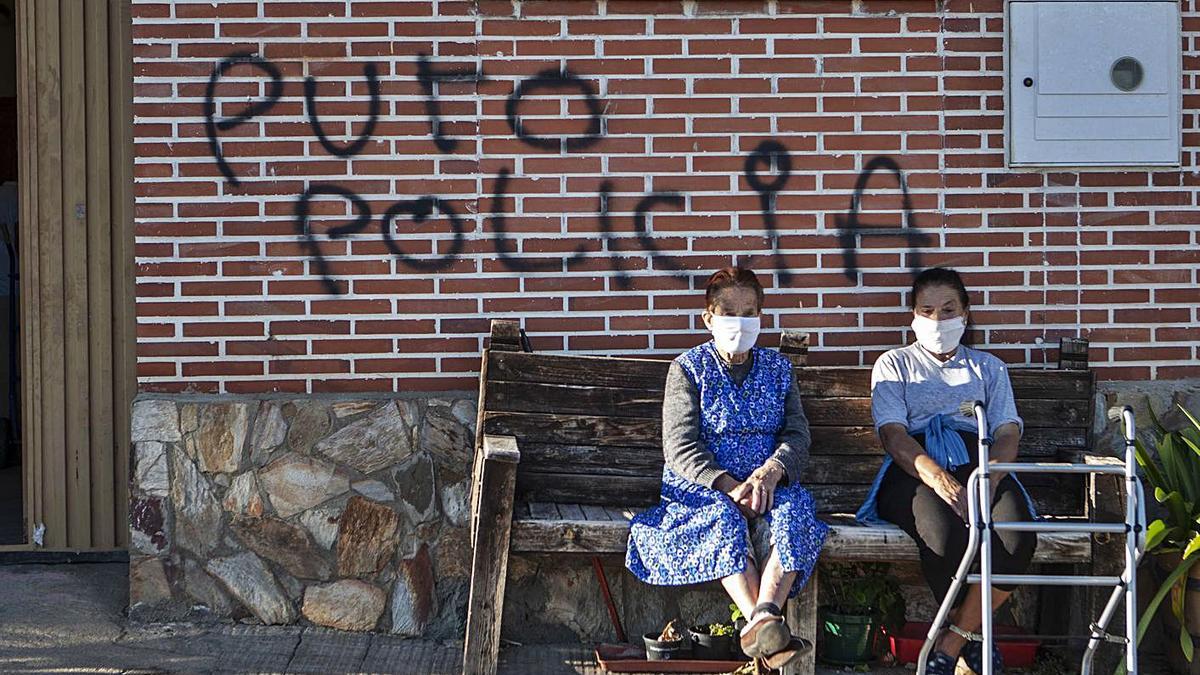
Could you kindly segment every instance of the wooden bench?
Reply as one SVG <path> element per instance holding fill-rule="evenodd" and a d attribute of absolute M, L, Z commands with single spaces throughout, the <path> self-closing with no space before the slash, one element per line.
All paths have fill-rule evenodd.
<path fill-rule="evenodd" d="M 523 352 L 522 337 L 516 322 L 493 321 L 490 342 L 482 358 L 471 510 L 473 563 L 464 656 L 464 673 L 494 673 L 496 667 L 508 552 L 600 555 L 625 553 L 630 516 L 658 502 L 661 480 L 661 406 L 668 361 Z M 830 561 L 917 561 L 915 542 L 900 530 L 854 526 L 851 515 L 860 505 L 881 461 L 883 452 L 874 433 L 870 410 L 869 367 L 805 367 L 806 338 L 784 333 L 781 349 L 794 363 L 813 439 L 810 464 L 801 481 L 814 495 L 823 518 L 833 526 L 821 558 Z M 1094 378 L 1075 348 L 1075 369 L 1014 369 L 1010 371 L 1019 411 L 1027 424 L 1020 450 L 1022 460 L 1080 461 L 1089 447 Z M 1022 478 L 1043 514 L 1067 518 L 1087 518 L 1089 489 L 1082 476 L 1031 476 Z M 1089 564 L 1093 557 L 1093 541 L 1086 535 L 1040 535 L 1035 563 Z M 816 631 L 816 577 L 786 610 L 796 633 L 812 637 Z M 812 656 L 792 672 L 812 673 Z M 608 588 L 599 564 L 595 564 L 603 589 Z"/>

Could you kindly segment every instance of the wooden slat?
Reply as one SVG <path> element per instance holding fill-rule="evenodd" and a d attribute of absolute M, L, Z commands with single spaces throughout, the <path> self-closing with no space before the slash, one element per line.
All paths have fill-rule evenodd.
<path fill-rule="evenodd" d="M 64 342 L 63 228 L 61 82 L 59 0 L 46 0 L 32 4 L 36 13 L 37 87 L 37 136 L 34 140 L 39 164 L 38 172 L 37 199 L 40 204 L 38 222 L 25 224 L 32 236 L 38 238 L 39 286 L 26 289 L 38 295 L 40 325 L 38 335 L 42 345 L 39 368 L 23 372 L 23 377 L 37 377 L 40 381 L 41 415 L 30 419 L 31 424 L 40 425 L 40 447 L 32 449 L 45 456 L 40 477 L 44 512 L 34 517 L 45 524 L 45 546 L 55 548 L 68 546 L 67 481 L 66 432 L 61 413 L 65 408 L 64 370 L 65 358 Z"/>
<path fill-rule="evenodd" d="M 538 520 L 558 520 L 562 518 L 556 503 L 546 502 L 531 502 L 528 503 L 531 518 Z"/>
<path fill-rule="evenodd" d="M 1092 401 L 1081 399 L 1026 399 L 1017 399 L 1018 411 L 1025 423 L 1026 428 L 1053 427 L 1088 428 Z M 873 425 L 869 397 L 842 398 L 809 398 L 803 400 L 805 412 L 811 426 Z"/>
<path fill-rule="evenodd" d="M 633 507 L 609 506 L 603 506 L 604 509 L 610 520 L 617 522 L 628 522 L 638 510 Z"/>
<path fill-rule="evenodd" d="M 596 386 L 656 390 L 663 391 L 670 360 L 636 359 L 519 352 L 492 352 L 490 362 L 490 369 L 495 379 L 519 382 L 585 386 Z"/>
<path fill-rule="evenodd" d="M 579 355 L 534 353 L 494 352 L 491 357 L 495 379 L 518 382 L 658 390 L 663 390 L 670 362 L 666 360 L 600 357 Z M 1015 398 L 1059 398 L 1088 399 L 1092 388 L 1088 372 L 1014 368 L 1009 370 Z M 870 395 L 870 368 L 858 366 L 805 366 L 794 369 L 802 396 L 823 397 L 864 397 Z"/>
<path fill-rule="evenodd" d="M 662 436 L 661 415 L 654 418 L 628 418 L 605 416 L 538 413 L 501 412 L 489 410 L 483 414 L 483 427 L 487 433 L 508 434 L 535 442 L 555 443 L 567 445 L 594 445 L 633 446 L 660 448 Z"/>
<path fill-rule="evenodd" d="M 82 3 L 75 1 L 60 4 L 61 46 L 61 95 L 63 160 L 62 167 L 62 246 L 60 263 L 63 280 L 63 300 L 64 378 L 72 384 L 64 388 L 64 407 L 66 467 L 66 489 L 69 495 L 67 541 L 82 543 L 84 547 L 91 547 L 91 453 L 88 414 L 90 402 L 88 326 L 88 280 L 87 185 L 88 181 L 84 55 L 85 36 Z M 76 500 L 86 506 L 77 509 Z"/>
<path fill-rule="evenodd" d="M 622 416 L 651 419 L 660 417 L 662 413 L 662 392 L 641 389 L 526 383 L 493 380 L 488 383 L 489 411 L 553 413 L 560 414 Z M 1017 408 L 1027 427 L 1060 427 L 1087 428 L 1090 418 L 1091 402 L 1081 399 L 1018 399 Z M 811 426 L 869 426 L 873 424 L 869 397 L 849 397 L 845 398 L 803 398 L 804 410 Z"/>
<path fill-rule="evenodd" d="M 591 505 L 580 505 L 586 519 L 590 521 L 598 521 L 602 522 L 611 521 L 612 519 L 607 509 L 603 506 Z"/>
<path fill-rule="evenodd" d="M 559 504 L 559 510 L 561 518 L 565 520 L 582 521 L 589 520 L 583 511 L 581 505 L 577 504 Z"/>
<path fill-rule="evenodd" d="M 521 440 L 522 458 L 521 472 L 528 471 L 559 473 L 586 473 L 596 476 L 599 481 L 604 476 L 616 475 L 631 476 L 660 476 L 664 459 L 660 448 L 582 445 L 564 445 L 529 442 Z"/>
<path fill-rule="evenodd" d="M 517 485 L 518 499 L 531 502 L 570 503 L 603 505 L 642 504 L 652 504 L 658 501 L 661 489 L 661 477 L 638 477 L 610 476 L 600 480 L 586 474 L 570 474 L 521 472 L 518 476 Z"/>
<path fill-rule="evenodd" d="M 628 539 L 629 523 L 620 521 L 587 523 L 545 520 L 517 520 L 513 522 L 512 545 L 514 551 L 526 552 L 597 553 L 624 553 Z M 852 525 L 833 524 L 822 552 L 822 559 L 829 561 L 868 561 L 872 560 L 917 561 L 919 556 L 915 543 L 899 528 L 871 528 Z M 1071 562 L 1085 562 L 1091 560 L 1091 545 L 1088 535 L 1040 534 L 1034 557 L 1034 563 Z"/>
<path fill-rule="evenodd" d="M 502 411 L 539 412 L 583 415 L 600 413 L 640 418 L 659 418 L 662 414 L 662 392 L 647 390 L 515 382 L 494 380 L 488 381 L 488 394 L 489 410 Z"/>
<path fill-rule="evenodd" d="M 110 119 L 108 45 L 109 40 L 107 6 L 106 0 L 86 0 L 84 6 L 86 65 L 85 91 L 86 109 L 86 161 L 88 178 L 86 200 L 87 296 L 85 300 L 88 317 L 105 317 L 113 314 L 111 247 L 113 187 L 110 183 L 110 166 L 109 123 Z M 90 449 L 92 498 L 90 518 L 92 545 L 97 548 L 113 548 L 116 544 L 116 522 L 124 524 L 125 519 L 116 520 L 113 508 L 116 488 L 114 466 L 116 445 L 113 434 L 113 325 L 111 321 L 88 321 L 86 326 L 88 359 L 87 416 L 89 435 L 86 443 Z"/>
<path fill-rule="evenodd" d="M 132 35 L 131 2 L 106 2 L 107 14 L 109 88 L 109 180 L 111 197 L 110 258 L 111 281 L 112 369 L 111 391 L 114 425 L 112 436 L 114 494 L 113 505 L 116 533 L 115 546 L 126 549 L 129 543 L 128 512 L 130 411 L 137 390 L 135 344 L 136 340 L 135 309 L 133 154 L 133 116 Z"/>
<path fill-rule="evenodd" d="M 488 433 L 512 435 L 522 439 L 522 445 L 540 443 L 554 445 L 588 447 L 615 446 L 632 455 L 638 454 L 634 447 L 645 448 L 646 456 L 658 456 L 661 452 L 661 422 L 656 419 L 635 419 L 586 415 L 562 415 L 535 413 L 485 412 L 482 429 Z M 812 426 L 811 430 L 813 439 L 811 452 L 814 456 L 849 454 L 882 454 L 882 450 L 871 426 L 844 427 Z M 1066 452 L 1080 451 L 1086 448 L 1087 431 L 1077 428 L 1027 427 L 1021 443 L 1021 457 L 1038 458 L 1062 456 Z"/>

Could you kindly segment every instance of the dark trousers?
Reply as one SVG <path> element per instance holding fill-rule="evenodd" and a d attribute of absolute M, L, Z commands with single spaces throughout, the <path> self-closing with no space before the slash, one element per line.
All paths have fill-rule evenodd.
<path fill-rule="evenodd" d="M 884 476 L 877 499 L 877 506 L 880 517 L 897 525 L 915 540 L 919 550 L 922 573 L 939 604 L 949 590 L 952 578 L 962 560 L 968 541 L 968 526 L 935 491 L 893 463 Z M 1036 534 L 1027 532 L 1001 531 L 992 534 L 992 570 L 994 574 L 1023 574 L 1028 570 L 1036 545 Z M 1010 474 L 1004 478 L 993 492 L 992 514 L 994 522 L 1032 520 L 1023 492 Z M 975 435 L 963 433 L 963 439 L 972 458 L 971 464 L 957 468 L 952 474 L 965 488 L 969 475 L 977 465 L 977 441 Z M 955 602 L 955 607 L 963 602 L 967 588 L 964 584 Z M 994 584 L 998 590 L 1012 591 L 1015 586 Z M 977 554 L 973 572 L 978 572 L 979 557 Z M 924 436 L 916 436 L 917 441 L 923 445 Z"/>

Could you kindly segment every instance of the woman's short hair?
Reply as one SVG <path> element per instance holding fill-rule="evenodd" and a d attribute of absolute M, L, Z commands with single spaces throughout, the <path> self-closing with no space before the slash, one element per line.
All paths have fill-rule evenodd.
<path fill-rule="evenodd" d="M 752 289 L 755 293 L 759 310 L 764 306 L 764 290 L 755 273 L 750 269 L 734 266 L 729 266 L 721 269 L 712 274 L 705 284 L 706 306 L 710 308 L 714 306 L 719 293 L 728 288 L 739 287 Z"/>
<path fill-rule="evenodd" d="M 951 288 L 957 292 L 964 309 L 970 306 L 969 296 L 962 279 L 957 271 L 947 268 L 936 267 L 927 269 L 918 274 L 914 280 L 909 300 L 909 310 L 915 310 L 919 292 L 931 286 L 943 286 Z"/>

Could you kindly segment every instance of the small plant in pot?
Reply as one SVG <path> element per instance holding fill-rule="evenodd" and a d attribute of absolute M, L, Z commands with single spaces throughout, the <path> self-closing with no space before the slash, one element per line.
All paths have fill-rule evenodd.
<path fill-rule="evenodd" d="M 1159 587 L 1140 618 L 1138 630 L 1139 642 L 1163 602 L 1169 599 L 1169 610 L 1160 613 L 1168 648 L 1167 654 L 1174 670 L 1181 673 L 1200 673 L 1200 659 L 1195 656 L 1195 644 L 1200 641 L 1200 506 L 1200 418 L 1177 403 L 1186 421 L 1180 430 L 1167 430 L 1148 405 L 1153 428 L 1152 448 L 1148 448 L 1139 438 L 1136 442 L 1136 458 L 1155 500 L 1163 506 L 1163 516 L 1147 524 L 1146 547 Z"/>
<path fill-rule="evenodd" d="M 643 636 L 647 654 L 647 660 L 654 661 L 683 659 L 690 657 L 690 652 L 681 629 L 681 621 L 673 618 L 661 632 L 653 632 L 647 633 Z"/>
<path fill-rule="evenodd" d="M 733 643 L 734 629 L 731 624 L 713 623 L 705 625 L 690 626 L 689 631 L 692 644 L 692 658 L 696 659 L 717 660 L 727 660 L 731 658 L 733 653 L 732 647 Z"/>
<path fill-rule="evenodd" d="M 897 581 L 889 575 L 887 563 L 841 563 L 822 566 L 819 580 L 821 584 L 820 597 L 829 601 L 820 608 L 819 635 L 822 660 L 839 665 L 860 665 L 870 662 L 877 654 L 881 628 L 896 630 L 904 623 L 905 604 Z"/>

